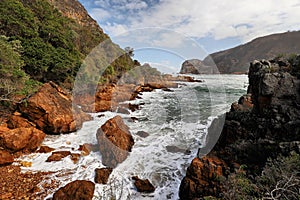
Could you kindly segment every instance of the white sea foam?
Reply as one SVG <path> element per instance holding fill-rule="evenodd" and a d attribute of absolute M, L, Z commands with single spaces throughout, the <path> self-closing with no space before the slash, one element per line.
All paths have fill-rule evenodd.
<path fill-rule="evenodd" d="M 231 102 L 236 101 L 247 89 L 243 87 L 247 76 L 225 75 L 220 76 L 214 75 L 204 75 L 202 76 L 194 76 L 198 79 L 204 79 L 205 83 L 186 83 L 179 88 L 174 89 L 174 92 L 167 92 L 160 90 L 153 92 L 146 92 L 142 94 L 142 98 L 130 102 L 133 103 L 145 103 L 141 107 L 142 109 L 131 113 L 130 115 L 121 114 L 125 122 L 129 127 L 135 141 L 132 151 L 126 160 L 116 167 L 110 177 L 111 184 L 105 185 L 96 184 L 95 199 L 107 199 L 112 193 L 122 199 L 178 199 L 178 191 L 181 179 L 184 177 L 186 168 L 190 162 L 196 155 L 197 149 L 203 142 L 208 127 L 211 123 L 213 118 L 229 109 Z M 51 153 L 44 154 L 36 153 L 22 157 L 19 159 L 32 162 L 32 167 L 22 168 L 25 171 L 50 171 L 55 172 L 53 176 L 61 183 L 61 187 L 73 180 L 82 180 L 82 179 L 94 181 L 94 172 L 95 168 L 104 167 L 101 161 L 101 156 L 100 152 L 92 152 L 87 156 L 82 156 L 76 165 L 69 157 L 57 162 L 45 162 L 48 157 Z M 76 153 L 81 153 L 78 151 L 79 145 L 86 143 L 97 144 L 96 135 L 97 129 L 109 119 L 120 114 L 111 112 L 90 114 L 93 116 L 93 120 L 84 123 L 82 129 L 74 133 L 56 136 L 47 136 L 43 144 L 55 148 L 56 150 L 66 150 Z M 154 194 L 142 194 L 137 192 L 130 177 L 136 176 L 150 180 L 156 188 Z M 190 151 L 190 155 L 183 152 L 168 152 L 166 146 L 175 146 L 181 149 Z M 135 134 L 139 131 L 145 131 L 150 134 L 145 139 Z M 130 117 L 135 117 L 140 120 L 135 121 L 129 121 Z M 99 114 L 104 114 L 104 117 L 98 117 Z M 222 82 L 226 83 L 225 88 Z"/>

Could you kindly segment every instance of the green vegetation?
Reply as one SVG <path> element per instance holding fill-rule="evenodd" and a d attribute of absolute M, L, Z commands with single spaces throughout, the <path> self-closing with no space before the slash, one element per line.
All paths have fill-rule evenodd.
<path fill-rule="evenodd" d="M 107 35 L 103 33 L 99 27 L 89 24 L 95 21 L 88 21 L 84 24 L 70 18 L 66 17 L 68 10 L 64 9 L 64 2 L 54 2 L 50 4 L 48 0 L 0 0 L 0 10 L 1 60 L 1 97 L 4 98 L 14 94 L 28 94 L 34 87 L 36 90 L 39 83 L 44 83 L 49 81 L 53 81 L 66 88 L 71 89 L 75 77 L 87 55 L 98 45 L 106 41 L 110 44 L 106 52 L 100 52 L 94 58 L 98 68 L 106 69 L 104 73 L 102 70 L 102 80 L 91 80 L 95 82 L 111 82 L 119 77 L 120 74 L 134 67 L 136 63 L 130 58 L 133 54 L 133 48 L 129 53 L 112 43 Z M 83 75 L 86 81 L 100 70 L 85 71 Z M 107 62 L 112 56 L 114 60 Z M 53 6 L 58 6 L 60 11 Z M 61 11 L 66 12 L 64 15 Z M 11 86 L 14 86 L 12 90 Z"/>
<path fill-rule="evenodd" d="M 16 95 L 28 95 L 36 90 L 39 83 L 31 79 L 22 69 L 24 63 L 21 57 L 22 48 L 20 40 L 11 40 L 5 36 L 0 36 L 0 72 L 1 76 L 0 81 L 0 102 L 14 101 L 13 97 Z"/>
<path fill-rule="evenodd" d="M 289 199 L 300 199 L 300 155 L 294 152 L 293 152 L 288 156 L 284 156 L 280 155 L 275 159 L 269 159 L 264 168 L 261 175 L 257 175 L 256 177 L 246 175 L 246 170 L 241 169 L 236 172 L 231 174 L 223 183 L 225 191 L 223 193 L 224 199 Z"/>

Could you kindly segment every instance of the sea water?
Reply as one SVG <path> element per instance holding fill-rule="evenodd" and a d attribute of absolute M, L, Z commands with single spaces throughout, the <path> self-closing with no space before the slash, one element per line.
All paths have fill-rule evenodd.
<path fill-rule="evenodd" d="M 117 115 L 121 115 L 125 122 L 129 127 L 135 142 L 131 152 L 125 161 L 117 166 L 113 171 L 107 185 L 96 184 L 94 199 L 172 199 L 177 200 L 180 183 L 191 161 L 196 155 L 198 149 L 204 142 L 208 127 L 213 119 L 219 115 L 229 111 L 231 103 L 238 100 L 240 96 L 246 93 L 247 87 L 247 75 L 193 75 L 194 78 L 204 82 L 179 83 L 179 87 L 175 88 L 170 91 L 156 90 L 153 92 L 144 92 L 140 97 L 142 98 L 129 102 L 135 104 L 142 104 L 141 109 L 130 113 L 129 115 L 111 112 L 95 113 L 91 114 L 94 119 L 84 123 L 82 128 L 78 131 L 70 134 L 51 136 L 47 136 L 43 144 L 58 150 L 65 150 L 80 154 L 78 150 L 79 146 L 85 143 L 97 144 L 96 133 L 98 128 L 102 125 L 109 119 Z M 101 161 L 101 153 L 99 152 L 92 152 L 87 156 L 82 156 L 76 164 L 70 158 L 66 157 L 62 161 L 54 162 L 45 162 L 51 153 L 42 154 L 36 153 L 20 158 L 22 160 L 32 162 L 32 167 L 21 168 L 25 171 L 53 171 L 52 178 L 57 180 L 61 187 L 68 183 L 75 180 L 87 180 L 94 181 L 95 169 L 105 167 Z M 132 180 L 132 176 L 137 176 L 143 179 L 148 179 L 156 188 L 155 192 L 150 194 L 145 194 L 137 192 Z M 149 136 L 144 138 L 137 135 L 138 130 L 147 132 Z M 169 152 L 167 147 L 172 147 L 176 149 Z M 137 120 L 131 120 L 132 117 L 137 118 Z M 105 116 L 99 117 L 100 113 Z M 51 193 L 48 197 L 52 197 Z"/>

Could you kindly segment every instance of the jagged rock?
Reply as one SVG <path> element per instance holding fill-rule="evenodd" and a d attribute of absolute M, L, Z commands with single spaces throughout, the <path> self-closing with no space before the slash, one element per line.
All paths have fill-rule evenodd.
<path fill-rule="evenodd" d="M 131 178 L 135 181 L 134 184 L 137 189 L 138 192 L 147 193 L 153 193 L 155 191 L 155 187 L 152 185 L 148 179 L 142 180 L 144 179 L 141 179 L 136 176 L 135 176 Z"/>
<path fill-rule="evenodd" d="M 179 195 L 181 199 L 189 199 L 200 198 L 206 196 L 212 195 L 216 196 L 220 193 L 221 189 L 220 182 L 218 181 L 220 177 L 225 176 L 225 172 L 228 167 L 224 161 L 214 156 L 207 156 L 200 159 L 198 158 L 194 158 L 191 164 L 187 170 L 186 177 L 182 180 L 179 191 Z"/>
<path fill-rule="evenodd" d="M 92 200 L 94 193 L 95 188 L 95 184 L 93 182 L 84 180 L 77 180 L 67 184 L 67 185 L 61 188 L 57 191 L 55 192 L 53 196 L 53 200 L 73 200 L 77 199 L 84 200 Z"/>
<path fill-rule="evenodd" d="M 55 151 L 57 152 L 52 152 L 51 156 L 48 157 L 46 161 L 47 162 L 59 161 L 64 158 L 72 154 L 71 153 L 70 151 Z"/>
<path fill-rule="evenodd" d="M 252 101 L 251 94 L 246 94 L 248 95 L 242 95 L 244 96 L 240 97 L 239 101 L 237 103 L 233 103 L 231 106 L 231 111 L 247 112 L 252 110 L 253 109 L 253 105 Z"/>
<path fill-rule="evenodd" d="M 84 121 L 91 119 L 90 116 L 82 112 L 79 108 L 75 108 L 73 111 L 71 97 L 61 88 L 53 82 L 49 82 L 44 84 L 39 90 L 39 91 L 29 98 L 26 102 L 19 105 L 19 108 L 23 116 L 24 116 L 32 122 L 36 124 L 37 127 L 47 133 L 54 134 L 67 133 L 75 131 L 81 126 Z"/>
<path fill-rule="evenodd" d="M 223 169 L 231 172 L 236 171 L 237 166 L 246 165 L 249 176 L 253 176 L 260 174 L 268 158 L 277 158 L 278 154 L 287 155 L 292 151 L 300 153 L 299 143 L 300 139 L 300 82 L 298 78 L 288 73 L 291 69 L 290 63 L 276 60 L 267 61 L 264 60 L 260 61 L 255 61 L 250 65 L 248 95 L 241 97 L 237 105 L 233 105 L 230 112 L 226 113 L 225 125 L 219 119 L 214 120 L 208 131 L 207 140 L 208 145 L 215 140 L 214 136 L 216 133 L 215 129 L 222 124 L 224 125 L 222 132 L 217 143 L 209 155 L 213 155 L 217 158 L 222 158 L 222 171 L 224 176 L 227 176 Z M 222 188 L 219 183 L 214 180 L 208 172 L 219 172 L 213 166 L 210 161 L 203 162 L 204 157 L 200 159 L 196 158 L 192 163 L 188 169 L 186 176 L 181 183 L 180 192 L 180 196 L 183 199 L 202 198 L 207 195 L 217 197 L 222 192 Z M 212 149 L 205 146 L 199 150 L 199 155 L 205 155 Z M 201 173 L 206 170 L 205 174 Z"/>
<path fill-rule="evenodd" d="M 0 166 L 2 165 L 6 165 L 10 164 L 14 162 L 14 158 L 13 155 L 12 155 L 8 152 L 4 150 L 1 150 L 0 148 Z"/>
<path fill-rule="evenodd" d="M 206 65 L 200 60 L 196 59 L 190 59 L 192 60 L 187 60 L 184 62 L 183 63 L 180 72 L 182 74 L 210 74 L 215 73 L 215 72 L 214 68 Z M 215 68 L 217 69 L 216 66 Z"/>
<path fill-rule="evenodd" d="M 120 116 L 115 116 L 117 117 L 112 118 L 99 128 L 97 132 L 97 138 L 99 146 L 99 149 L 102 155 L 102 160 L 103 164 L 109 167 L 115 168 L 117 164 L 123 162 L 127 157 L 129 152 L 131 152 L 131 149 L 134 143 L 134 141 L 129 131 L 129 127 L 125 124 Z"/>
<path fill-rule="evenodd" d="M 101 169 L 97 168 L 99 169 L 95 169 L 95 183 L 103 184 L 107 184 L 109 177 L 113 170 L 112 168 L 99 168 Z"/>
<path fill-rule="evenodd" d="M 40 145 L 42 143 L 45 136 L 45 133 L 37 129 L 32 127 L 33 128 L 20 128 L 8 130 L 5 132 L 0 133 L 0 145 L 9 151 L 14 152 L 20 151 L 25 152 L 32 152 L 36 150 Z"/>

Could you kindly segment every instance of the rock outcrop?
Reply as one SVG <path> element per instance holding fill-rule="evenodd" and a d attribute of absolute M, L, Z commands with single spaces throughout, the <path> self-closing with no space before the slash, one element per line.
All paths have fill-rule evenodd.
<path fill-rule="evenodd" d="M 90 116 L 84 113 L 78 108 L 72 108 L 72 102 L 71 97 L 61 88 L 53 82 L 49 82 L 44 84 L 39 90 L 38 92 L 31 96 L 28 100 L 23 103 L 19 105 L 19 109 L 23 116 L 35 124 L 37 128 L 45 132 L 46 133 L 53 134 L 68 133 L 73 132 L 80 128 L 83 122 L 87 120 L 91 119 Z"/>
<path fill-rule="evenodd" d="M 192 60 L 187 60 L 184 62 L 183 63 L 180 72 L 180 74 L 211 74 L 218 73 L 218 71 L 216 67 L 212 67 L 215 65 L 209 66 L 205 65 L 201 60 L 195 59 L 190 59 Z"/>
<path fill-rule="evenodd" d="M 77 180 L 67 184 L 67 185 L 59 189 L 59 190 L 55 192 L 53 196 L 53 200 L 63 200 L 61 199 L 68 200 L 73 200 L 77 199 L 88 200 L 92 200 L 94 193 L 95 188 L 95 184 L 94 183 L 90 181 L 81 180 Z"/>
<path fill-rule="evenodd" d="M 98 129 L 96 137 L 98 141 L 100 151 L 102 156 L 102 160 L 103 164 L 109 167 L 114 168 L 120 163 L 126 159 L 134 144 L 134 141 L 130 133 L 127 125 L 125 124 L 120 116 L 116 116 L 108 121 Z"/>
<path fill-rule="evenodd" d="M 300 147 L 299 143 L 300 139 L 300 80 L 291 73 L 300 63 L 290 63 L 286 61 L 278 60 L 264 60 L 251 62 L 249 72 L 249 80 L 248 95 L 242 97 L 239 102 L 233 105 L 231 111 L 227 113 L 225 123 L 222 132 L 218 141 L 211 152 L 203 158 L 201 152 L 205 152 L 205 148 L 199 150 L 199 158 L 195 158 L 188 169 L 186 176 L 183 180 L 180 187 L 180 195 L 181 199 L 187 199 L 202 198 L 205 196 L 213 196 L 221 198 L 222 188 L 220 182 L 220 177 L 227 177 L 230 172 L 234 172 L 242 165 L 247 166 L 247 173 L 250 175 L 260 174 L 268 158 L 276 158 L 279 154 L 288 155 L 292 151 L 300 152 Z M 207 140 L 215 134 L 215 132 L 209 130 Z M 220 126 L 220 123 L 214 122 L 212 126 Z M 214 127 L 209 128 L 214 131 Z"/>

